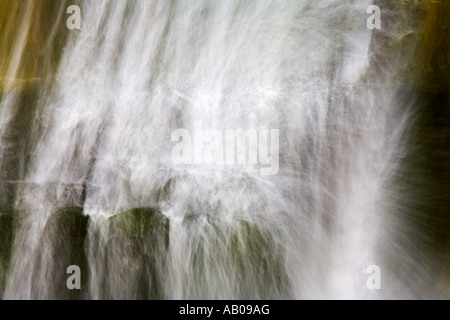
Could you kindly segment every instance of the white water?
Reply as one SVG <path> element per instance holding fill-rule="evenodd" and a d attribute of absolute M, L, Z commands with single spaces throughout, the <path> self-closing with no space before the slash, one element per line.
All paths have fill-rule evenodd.
<path fill-rule="evenodd" d="M 397 105 L 395 94 L 399 88 L 397 76 L 403 66 L 386 60 L 399 55 L 391 48 L 389 54 L 377 55 L 382 45 L 373 39 L 374 31 L 367 29 L 365 12 L 371 1 L 145 1 L 82 1 L 82 29 L 70 31 L 55 81 L 50 90 L 41 94 L 37 108 L 37 122 L 42 130 L 36 140 L 32 161 L 17 192 L 16 208 L 24 217 L 16 236 L 4 298 L 58 298 L 65 283 L 55 285 L 54 274 L 66 271 L 55 243 L 63 241 L 64 232 L 51 233 L 48 223 L 60 208 L 80 206 L 90 219 L 85 245 L 87 277 L 82 297 L 99 298 L 363 298 L 408 296 L 409 289 L 388 270 L 390 242 L 396 232 L 397 194 L 394 178 L 403 156 L 402 136 L 406 118 Z M 173 166 L 170 156 L 172 148 L 171 133 L 178 128 L 192 129 L 195 120 L 219 130 L 239 128 L 280 129 L 280 165 L 278 175 L 262 176 L 259 169 L 248 166 L 205 165 Z M 168 238 L 163 231 L 142 230 L 137 240 L 110 223 L 111 217 L 134 208 L 152 208 L 160 218 L 168 218 Z M 384 273 L 383 290 L 369 290 L 366 286 L 368 265 L 380 265 Z M 393 42 L 408 30 L 395 25 L 386 34 Z M 17 52 L 27 31 L 26 23 L 17 41 Z"/>

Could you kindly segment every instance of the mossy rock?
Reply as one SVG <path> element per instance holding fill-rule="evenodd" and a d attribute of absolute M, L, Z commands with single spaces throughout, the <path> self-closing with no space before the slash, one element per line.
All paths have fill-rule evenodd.
<path fill-rule="evenodd" d="M 116 215 L 107 220 L 106 225 L 100 223 L 97 230 L 91 230 L 98 235 L 103 233 L 103 237 L 96 238 L 95 243 L 91 243 L 91 253 L 97 263 L 96 269 L 98 292 L 104 299 L 160 299 L 164 298 L 162 273 L 165 268 L 165 261 L 169 238 L 169 220 L 153 208 L 135 208 Z"/>
<path fill-rule="evenodd" d="M 5 283 L 5 279 L 10 257 L 13 239 L 14 219 L 12 215 L 0 215 L 0 298 L 3 294 L 3 292 Z"/>
<path fill-rule="evenodd" d="M 132 238 L 142 239 L 147 235 L 162 236 L 168 243 L 169 220 L 160 213 L 154 209 L 146 207 L 142 208 L 137 208 L 126 211 L 110 218 L 114 228 Z"/>
<path fill-rule="evenodd" d="M 284 253 L 274 240 L 271 234 L 260 229 L 246 221 L 239 221 L 238 226 L 230 240 L 230 254 L 235 262 L 238 273 L 242 275 L 241 280 L 244 288 L 249 288 L 255 286 L 254 292 L 258 292 L 260 296 L 256 297 L 249 297 L 248 294 L 254 294 L 243 292 L 243 299 L 256 298 L 271 299 L 278 296 L 284 292 L 288 294 L 287 286 L 288 282 L 284 266 Z"/>

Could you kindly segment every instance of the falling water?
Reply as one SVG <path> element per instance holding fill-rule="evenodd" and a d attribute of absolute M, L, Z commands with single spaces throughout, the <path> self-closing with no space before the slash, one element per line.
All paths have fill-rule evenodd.
<path fill-rule="evenodd" d="M 10 20 L 2 23 L 11 38 L 1 69 L 3 78 L 0 115 L 0 163 L 2 198 L 0 286 L 6 299 L 86 298 L 97 299 L 219 299 L 400 298 L 447 296 L 436 288 L 438 263 L 413 236 L 407 216 L 412 213 L 405 177 L 418 96 L 410 89 L 418 76 L 410 68 L 417 68 L 419 37 L 426 5 L 381 2 L 383 28 L 371 30 L 366 26 L 368 1 L 297 0 L 293 1 L 75 1 L 82 11 L 81 30 L 66 28 L 68 2 L 54 3 L 38 0 L 3 5 Z M 279 129 L 279 171 L 273 175 L 262 175 L 256 166 L 213 164 L 174 165 L 171 156 L 174 145 L 170 134 L 180 127 L 191 131 L 195 122 L 223 131 L 230 129 Z M 76 264 L 81 268 L 82 290 L 67 290 L 67 266 Z M 380 266 L 382 289 L 373 291 L 366 286 L 368 266 Z"/>

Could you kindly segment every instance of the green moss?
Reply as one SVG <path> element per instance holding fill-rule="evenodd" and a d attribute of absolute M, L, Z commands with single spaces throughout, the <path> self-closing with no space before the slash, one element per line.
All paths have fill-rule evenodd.
<path fill-rule="evenodd" d="M 115 230 L 122 233 L 127 236 L 136 240 L 142 239 L 149 235 L 157 235 L 162 236 L 168 242 L 168 230 L 169 224 L 168 219 L 163 216 L 162 214 L 151 208 L 136 208 L 114 216 L 110 218 Z"/>

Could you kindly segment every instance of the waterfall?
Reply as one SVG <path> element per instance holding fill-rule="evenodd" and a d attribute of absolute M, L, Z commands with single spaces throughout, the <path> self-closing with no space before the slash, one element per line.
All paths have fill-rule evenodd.
<path fill-rule="evenodd" d="M 290 0 L 286 1 L 109 1 L 103 0 L 63 1 L 57 4 L 42 0 L 3 4 L 9 18 L 2 22 L 3 29 L 16 34 L 2 43 L 2 80 L 0 114 L 1 215 L 0 220 L 0 288 L 5 299 L 330 299 L 414 298 L 440 296 L 433 278 L 438 264 L 411 232 L 408 215 L 416 215 L 408 201 L 416 191 L 405 183 L 419 96 L 412 88 L 420 76 L 417 54 L 426 4 L 377 3 L 382 9 L 382 30 L 367 28 L 367 9 L 373 1 Z M 261 174 L 262 164 L 214 162 L 173 163 L 174 131 L 194 133 L 199 122 L 205 129 L 224 134 L 211 136 L 210 143 L 221 147 L 227 130 L 253 130 L 260 133 L 255 139 L 236 139 L 237 143 L 227 153 L 268 144 L 266 153 L 279 162 L 273 174 Z M 72 264 L 81 267 L 81 290 L 68 290 L 66 268 Z M 67 29 L 68 5 L 81 7 L 81 29 Z M 371 290 L 367 284 L 369 266 L 380 266 L 382 289 Z M 198 137 L 192 134 L 192 156 L 199 156 Z M 277 140 L 260 134 L 277 131 Z"/>

